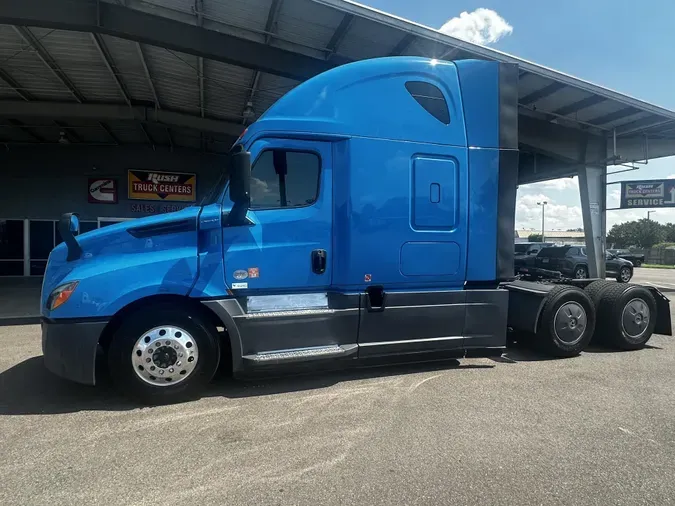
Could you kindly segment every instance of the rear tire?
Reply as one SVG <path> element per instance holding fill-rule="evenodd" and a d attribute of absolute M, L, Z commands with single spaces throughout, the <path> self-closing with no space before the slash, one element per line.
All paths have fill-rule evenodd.
<path fill-rule="evenodd" d="M 591 299 L 596 309 L 596 314 L 598 306 L 603 295 L 609 287 L 616 286 L 616 282 L 605 280 L 598 280 L 593 282 L 586 286 L 585 291 Z"/>
<path fill-rule="evenodd" d="M 636 260 L 635 265 L 635 267 L 640 267 L 642 264 L 643 263 L 639 260 Z"/>
<path fill-rule="evenodd" d="M 184 401 L 194 397 L 211 381 L 219 365 L 220 354 L 217 330 L 205 317 L 172 304 L 163 303 L 143 307 L 128 315 L 114 334 L 108 352 L 108 367 L 114 383 L 124 394 L 135 398 L 146 404 L 161 404 Z"/>
<path fill-rule="evenodd" d="M 598 329 L 598 334 L 604 343 L 622 350 L 634 350 L 642 348 L 652 336 L 656 322 L 656 303 L 650 291 L 639 285 L 616 284 L 604 292 L 598 308 L 598 317 L 603 323 L 602 327 Z"/>
<path fill-rule="evenodd" d="M 539 320 L 539 327 L 536 338 L 539 346 L 544 352 L 555 357 L 567 358 L 575 356 L 585 349 L 592 338 L 596 322 L 594 305 L 589 295 L 579 288 L 572 286 L 555 286 L 547 296 Z"/>

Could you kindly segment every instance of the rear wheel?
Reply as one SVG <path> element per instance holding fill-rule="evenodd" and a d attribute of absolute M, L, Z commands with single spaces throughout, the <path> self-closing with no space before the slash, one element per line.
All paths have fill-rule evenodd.
<path fill-rule="evenodd" d="M 656 303 L 651 293 L 644 287 L 637 285 L 617 284 L 605 291 L 598 307 L 598 318 L 604 323 L 598 330 L 599 335 L 605 343 L 622 350 L 634 350 L 643 347 L 652 336 L 656 321 Z"/>
<path fill-rule="evenodd" d="M 588 277 L 588 271 L 586 267 L 584 266 L 577 266 L 574 271 L 574 278 L 577 279 L 587 279 Z"/>
<path fill-rule="evenodd" d="M 642 265 L 642 261 L 640 260 L 636 260 L 635 263 L 635 267 L 640 267 Z"/>
<path fill-rule="evenodd" d="M 547 353 L 556 357 L 570 357 L 578 355 L 588 344 L 592 338 L 595 326 L 595 309 L 589 296 L 581 289 L 571 286 L 557 286 L 548 293 L 541 314 L 539 328 L 537 332 L 537 344 Z"/>
<path fill-rule="evenodd" d="M 632 270 L 628 267 L 622 267 L 619 271 L 618 275 L 617 276 L 617 281 L 621 283 L 627 283 L 631 280 L 632 276 Z"/>
<path fill-rule="evenodd" d="M 196 395 L 212 379 L 219 364 L 219 346 L 216 329 L 204 318 L 173 305 L 162 304 L 145 307 L 127 316 L 113 336 L 108 355 L 108 366 L 114 382 L 125 394 L 133 396 L 146 403 L 157 404 L 186 400 Z"/>
<path fill-rule="evenodd" d="M 591 299 L 597 310 L 597 308 L 602 297 L 606 290 L 612 286 L 616 286 L 616 283 L 614 281 L 602 280 L 593 281 L 593 282 L 586 286 L 585 291 Z"/>

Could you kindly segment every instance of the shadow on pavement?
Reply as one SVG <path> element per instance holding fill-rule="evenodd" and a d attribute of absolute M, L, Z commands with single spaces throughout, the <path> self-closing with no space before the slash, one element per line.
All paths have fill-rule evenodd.
<path fill-rule="evenodd" d="M 44 368 L 42 355 L 25 360 L 0 374 L 0 415 L 46 415 L 98 410 L 113 411 L 133 410 L 144 406 L 118 394 L 108 378 L 102 377 L 96 387 L 77 384 L 57 377 Z M 493 368 L 493 365 L 470 364 L 460 365 L 459 360 L 447 360 L 440 362 L 412 363 L 365 368 L 352 368 L 332 371 L 239 380 L 222 377 L 217 377 L 201 397 L 246 398 L 326 388 L 343 382 L 450 369 L 459 371 L 480 368 Z"/>

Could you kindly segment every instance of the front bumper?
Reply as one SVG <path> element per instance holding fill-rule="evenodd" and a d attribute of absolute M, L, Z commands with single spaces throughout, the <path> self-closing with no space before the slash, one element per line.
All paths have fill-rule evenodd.
<path fill-rule="evenodd" d="M 95 385 L 95 363 L 99 339 L 108 321 L 89 321 L 85 320 L 60 322 L 43 318 L 41 323 L 42 329 L 42 348 L 46 369 L 57 375 L 75 382 L 91 385 Z"/>

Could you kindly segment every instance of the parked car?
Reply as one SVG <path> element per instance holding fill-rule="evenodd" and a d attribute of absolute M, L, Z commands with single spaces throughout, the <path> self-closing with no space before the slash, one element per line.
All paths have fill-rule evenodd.
<path fill-rule="evenodd" d="M 560 272 L 566 277 L 581 279 L 589 278 L 588 261 L 585 248 L 576 246 L 563 246 L 561 247 L 551 247 L 542 249 L 535 258 L 535 267 Z M 620 282 L 626 283 L 630 281 L 633 275 L 633 264 L 629 261 L 608 252 L 606 254 L 606 273 L 607 277 L 614 277 Z"/>
<path fill-rule="evenodd" d="M 535 267 L 535 258 L 541 249 L 554 246 L 554 243 L 543 242 L 524 242 L 522 243 L 516 243 L 514 246 L 515 251 L 514 262 L 514 268 L 517 274 L 522 267 Z"/>
<path fill-rule="evenodd" d="M 640 267 L 645 261 L 645 255 L 631 252 L 627 249 L 609 249 L 608 252 L 621 258 L 630 261 L 634 267 Z"/>

